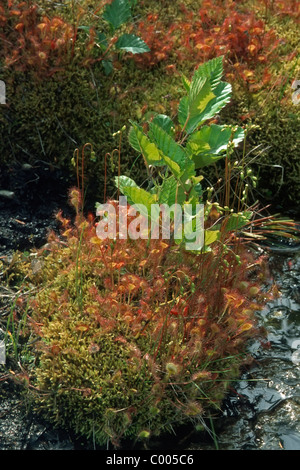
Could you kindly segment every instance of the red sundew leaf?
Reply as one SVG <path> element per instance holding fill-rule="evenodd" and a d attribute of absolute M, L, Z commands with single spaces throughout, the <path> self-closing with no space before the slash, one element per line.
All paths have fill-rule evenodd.
<path fill-rule="evenodd" d="M 138 288 L 133 284 L 131 282 L 127 287 L 129 292 L 131 292 L 135 290 L 136 289 Z"/>
<path fill-rule="evenodd" d="M 250 44 L 247 48 L 251 55 L 254 55 L 257 50 L 257 46 L 256 45 L 252 43 L 253 44 Z"/>
<path fill-rule="evenodd" d="M 178 316 L 179 313 L 177 309 L 176 308 L 172 308 L 170 311 L 171 315 Z"/>
<path fill-rule="evenodd" d="M 192 381 L 203 380 L 211 380 L 212 378 L 212 373 L 208 371 L 199 371 L 192 375 Z"/>
<path fill-rule="evenodd" d="M 90 326 L 85 324 L 80 324 L 76 326 L 75 329 L 80 332 L 85 332 L 89 330 L 90 328 Z"/>
<path fill-rule="evenodd" d="M 58 345 L 54 344 L 53 346 L 52 344 L 51 350 L 50 348 L 51 354 L 56 355 L 58 355 L 60 353 L 61 349 Z"/>
<path fill-rule="evenodd" d="M 247 331 L 253 328 L 253 324 L 251 323 L 246 323 L 244 324 L 240 327 L 238 333 L 236 334 L 239 334 L 243 332 Z"/>
<path fill-rule="evenodd" d="M 124 262 L 120 262 L 118 263 L 112 263 L 112 268 L 115 269 L 120 270 L 124 265 L 125 267 L 125 263 Z"/>
<path fill-rule="evenodd" d="M 14 29 L 17 30 L 17 31 L 22 33 L 24 29 L 24 23 L 18 23 L 15 27 Z"/>
<path fill-rule="evenodd" d="M 123 336 L 119 336 L 115 338 L 114 341 L 116 342 L 120 342 L 124 344 L 127 344 L 128 342 Z"/>

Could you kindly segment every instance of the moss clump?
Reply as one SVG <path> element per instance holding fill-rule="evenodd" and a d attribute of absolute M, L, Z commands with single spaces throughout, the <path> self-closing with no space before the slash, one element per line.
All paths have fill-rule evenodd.
<path fill-rule="evenodd" d="M 125 438 L 135 439 L 145 435 L 157 436 L 187 422 L 201 423 L 208 409 L 218 409 L 229 384 L 238 374 L 244 360 L 246 342 L 257 333 L 255 325 L 255 312 L 266 298 L 244 269 L 255 262 L 248 252 L 236 246 L 229 250 L 219 243 L 212 245 L 212 251 L 205 254 L 191 254 L 160 240 L 100 240 L 96 234 L 96 225 L 92 217 L 84 219 L 80 210 L 80 193 L 74 189 L 70 195 L 78 211 L 74 226 L 59 213 L 58 217 L 64 227 L 60 238 L 50 233 L 47 248 L 35 253 L 40 265 L 32 272 L 27 264 L 27 282 L 37 287 L 37 293 L 30 299 L 28 325 L 34 346 L 35 366 L 30 370 L 29 390 L 35 401 L 37 409 L 53 422 L 88 437 L 92 436 L 100 446 L 110 441 L 116 446 Z M 257 260 L 258 271 L 263 260 Z M 128 224 L 133 220 L 132 216 L 128 216 Z"/>

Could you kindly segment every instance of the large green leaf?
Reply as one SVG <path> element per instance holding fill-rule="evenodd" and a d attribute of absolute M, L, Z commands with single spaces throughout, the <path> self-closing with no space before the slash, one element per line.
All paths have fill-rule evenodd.
<path fill-rule="evenodd" d="M 223 157 L 230 141 L 236 146 L 244 139 L 244 130 L 239 127 L 232 136 L 232 129 L 227 126 L 220 126 L 213 124 L 209 126 L 204 126 L 198 131 L 193 133 L 188 139 L 186 149 L 195 163 L 195 168 L 201 168 L 212 163 L 213 163 Z"/>
<path fill-rule="evenodd" d="M 224 108 L 230 101 L 232 92 L 232 88 L 231 84 L 224 82 L 220 82 L 214 90 L 216 97 L 209 102 L 201 116 L 199 116 L 199 123 L 198 125 L 212 118 Z"/>
<path fill-rule="evenodd" d="M 148 217 L 150 215 L 151 211 L 151 207 L 152 205 L 157 203 L 155 195 L 150 194 L 150 193 L 143 189 L 137 186 L 133 186 L 129 187 L 125 187 L 123 188 L 124 192 L 124 195 L 127 196 L 128 200 L 132 201 L 133 204 L 137 204 L 144 205 L 145 207 L 145 212 L 142 214 Z"/>
<path fill-rule="evenodd" d="M 223 74 L 223 56 L 219 56 L 211 60 L 200 65 L 194 74 L 194 78 L 195 77 L 209 78 L 211 85 L 213 91 L 220 82 Z"/>
<path fill-rule="evenodd" d="M 103 15 L 103 19 L 109 23 L 114 30 L 120 27 L 120 26 L 131 18 L 131 9 L 128 0 L 113 0 L 112 4 L 107 4 L 104 11 Z"/>
<path fill-rule="evenodd" d="M 206 108 L 207 104 L 216 96 L 212 91 L 210 80 L 207 78 L 194 76 L 194 77 L 191 83 L 190 88 L 188 99 L 188 104 L 189 118 L 192 119 L 202 114 Z"/>
<path fill-rule="evenodd" d="M 223 56 L 220 56 L 213 59 L 200 65 L 194 74 L 194 78 L 199 77 L 205 78 L 209 78 L 211 83 L 212 91 L 218 85 L 222 77 L 223 73 Z M 189 92 L 191 83 L 186 76 L 182 75 L 182 81 L 185 88 L 187 92 Z"/>
<path fill-rule="evenodd" d="M 153 204 L 157 204 L 157 196 L 141 188 L 136 184 L 134 180 L 126 176 L 123 175 L 119 177 L 115 177 L 115 184 L 120 190 L 123 195 L 126 196 L 129 205 L 144 205 L 140 209 L 141 214 L 147 217 L 151 215 L 151 207 Z"/>
<path fill-rule="evenodd" d="M 212 87 L 208 78 L 198 77 L 194 76 L 189 88 L 189 93 L 187 97 L 184 97 L 180 100 L 178 117 L 181 125 L 184 129 L 186 133 L 192 132 L 201 121 L 207 106 L 216 96 L 212 91 Z"/>
<path fill-rule="evenodd" d="M 151 51 L 150 50 L 146 43 L 139 37 L 135 35 L 131 34 L 123 34 L 123 35 L 119 37 L 115 45 L 117 49 L 123 50 L 127 52 L 131 52 L 133 54 L 138 54 L 143 53 Z"/>
<path fill-rule="evenodd" d="M 202 124 L 213 117 L 230 101 L 231 93 L 231 85 L 220 81 L 223 73 L 223 57 L 218 57 L 199 66 L 192 79 L 191 84 L 184 76 L 183 83 L 188 92 L 188 96 L 183 97 L 180 101 L 178 112 L 178 116 L 179 122 L 187 134 L 191 133 Z"/>
<path fill-rule="evenodd" d="M 115 177 L 115 182 L 116 188 L 117 186 L 124 195 L 124 188 L 129 187 L 138 187 L 138 186 L 134 180 L 127 176 L 123 175 L 119 176 L 121 177 Z"/>
<path fill-rule="evenodd" d="M 165 155 L 162 154 L 163 160 L 164 162 L 168 167 L 176 178 L 179 180 L 182 174 L 182 172 L 180 166 L 173 160 Z"/>
<path fill-rule="evenodd" d="M 185 75 L 182 75 L 181 78 L 182 78 L 182 82 L 187 92 L 189 92 L 190 86 L 190 82 Z"/>
<path fill-rule="evenodd" d="M 154 118 L 152 122 L 160 127 L 165 130 L 168 134 L 172 135 L 172 131 L 175 127 L 173 122 L 171 118 L 169 116 L 162 114 L 157 114 Z"/>
<path fill-rule="evenodd" d="M 149 126 L 149 133 L 151 137 L 155 142 L 157 146 L 161 152 L 162 157 L 176 178 L 180 178 L 184 182 L 189 178 L 194 175 L 194 163 L 187 155 L 184 148 L 174 140 L 172 136 L 161 127 L 153 122 Z"/>
<path fill-rule="evenodd" d="M 204 241 L 205 246 L 207 246 L 213 243 L 218 240 L 220 236 L 220 232 L 217 230 L 211 230 L 207 229 L 209 230 L 205 230 L 205 234 Z"/>
<path fill-rule="evenodd" d="M 180 185 L 175 177 L 171 176 L 170 178 L 164 180 L 160 188 L 158 196 L 158 200 L 159 204 L 167 204 L 169 207 L 176 203 L 181 205 L 185 201 L 185 197 L 186 199 L 184 188 Z"/>
<path fill-rule="evenodd" d="M 180 169 L 183 171 L 185 167 L 185 163 L 187 158 L 184 148 L 177 144 L 170 134 L 161 127 L 152 121 L 149 125 L 149 134 L 154 141 L 157 146 L 162 152 L 166 156 L 170 158 L 179 165 Z"/>
<path fill-rule="evenodd" d="M 190 97 L 183 97 L 180 101 L 178 113 L 178 118 L 181 125 L 187 134 L 191 134 L 194 130 L 206 121 L 212 118 L 230 101 L 232 88 L 230 84 L 222 82 L 220 82 L 216 87 L 212 93 L 211 85 L 205 85 L 204 89 L 199 89 L 199 93 L 198 97 L 193 95 L 193 102 Z M 202 83 L 200 79 L 198 83 Z M 203 110 L 204 103 L 205 105 Z"/>
<path fill-rule="evenodd" d="M 187 123 L 188 118 L 189 114 L 189 103 L 188 96 L 185 96 L 180 100 L 179 104 L 178 111 L 178 119 L 181 126 L 182 127 L 184 127 Z"/>
<path fill-rule="evenodd" d="M 157 201 L 157 196 L 152 194 L 145 190 L 139 187 L 135 186 L 128 187 L 123 187 L 123 192 L 127 199 L 128 203 L 136 209 L 140 214 L 148 219 L 153 221 L 154 224 L 157 224 L 159 220 L 159 214 L 160 210 Z"/>
<path fill-rule="evenodd" d="M 132 125 L 131 130 L 130 128 L 128 138 L 131 146 L 137 151 L 143 155 L 146 164 L 151 165 L 165 165 L 163 160 L 160 152 L 156 145 L 152 142 L 150 140 L 144 133 L 142 129 L 139 125 L 132 121 L 130 121 Z"/>

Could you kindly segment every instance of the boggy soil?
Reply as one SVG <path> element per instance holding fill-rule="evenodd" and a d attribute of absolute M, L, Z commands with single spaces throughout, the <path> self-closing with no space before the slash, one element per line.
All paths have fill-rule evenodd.
<path fill-rule="evenodd" d="M 37 161 L 34 165 L 13 163 L 0 168 L 0 256 L 4 256 L 15 250 L 26 250 L 32 247 L 40 247 L 45 243 L 48 231 L 59 227 L 54 216 L 61 208 L 65 215 L 72 213 L 67 201 L 69 188 L 75 184 L 75 178 L 54 167 L 42 161 Z"/>

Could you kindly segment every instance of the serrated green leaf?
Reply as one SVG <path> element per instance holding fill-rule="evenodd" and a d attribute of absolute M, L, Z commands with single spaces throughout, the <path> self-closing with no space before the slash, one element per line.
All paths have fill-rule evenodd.
<path fill-rule="evenodd" d="M 186 159 L 187 159 L 185 151 L 180 145 L 176 143 L 172 136 L 161 127 L 154 122 L 149 123 L 149 133 L 155 142 L 157 146 L 162 152 L 164 155 L 170 158 L 179 165 L 180 169 L 183 171 L 185 168 Z"/>
<path fill-rule="evenodd" d="M 124 175 L 119 177 L 115 177 L 115 183 L 116 187 L 119 187 L 120 191 L 127 199 L 129 205 L 141 204 L 146 207 L 141 209 L 141 214 L 145 216 L 151 216 L 151 206 L 157 203 L 157 194 L 152 194 L 145 190 L 141 188 L 136 184 L 134 180 Z"/>
<path fill-rule="evenodd" d="M 176 178 L 180 178 L 184 182 L 189 178 L 194 175 L 194 163 L 187 155 L 184 148 L 177 143 L 170 134 L 169 134 L 162 128 L 153 122 L 149 126 L 149 133 L 154 141 L 161 152 L 162 157 Z"/>
<path fill-rule="evenodd" d="M 157 202 L 155 197 L 156 196 L 151 194 L 147 191 L 137 186 L 127 186 L 123 188 L 124 192 L 124 194 L 128 196 L 134 204 L 142 204 L 146 206 L 150 213 L 151 205 L 156 203 Z"/>
<path fill-rule="evenodd" d="M 230 101 L 231 95 L 231 85 L 220 81 L 223 72 L 222 57 L 218 57 L 200 66 L 195 73 L 190 84 L 184 78 L 184 85 L 188 92 L 188 96 L 183 97 L 180 101 L 178 111 L 178 119 L 186 134 L 190 134 L 198 127 L 206 121 L 212 118 Z"/>
<path fill-rule="evenodd" d="M 230 101 L 231 97 L 232 88 L 230 84 L 224 82 L 220 82 L 214 90 L 215 97 L 207 102 L 204 110 L 198 114 L 195 113 L 195 115 L 191 117 L 189 115 L 189 105 L 188 98 L 185 100 L 181 100 L 179 107 L 179 111 L 182 115 L 179 115 L 180 124 L 185 126 L 185 131 L 188 135 L 195 131 L 195 129 L 201 125 L 206 121 L 213 118 L 216 114 L 220 112 L 223 107 Z M 183 124 L 182 123 L 186 115 L 186 119 Z M 188 122 L 186 121 L 189 116 Z"/>
<path fill-rule="evenodd" d="M 112 73 L 113 69 L 113 63 L 109 60 L 104 59 L 101 63 L 105 73 L 107 76 L 111 74 L 109 73 Z"/>
<path fill-rule="evenodd" d="M 139 206 L 137 208 L 141 215 L 151 219 L 152 217 L 156 224 L 157 223 L 159 211 L 159 207 L 157 203 L 157 199 L 156 195 L 153 195 L 147 191 L 137 186 L 123 187 L 123 193 L 127 198 L 128 203 L 132 206 L 133 205 Z"/>
<path fill-rule="evenodd" d="M 185 201 L 185 192 L 183 187 L 179 183 L 174 176 L 164 180 L 161 186 L 159 191 L 158 198 L 159 204 L 166 204 L 171 207 L 174 203 L 181 204 Z"/>
<path fill-rule="evenodd" d="M 162 114 L 157 114 L 154 118 L 152 122 L 160 127 L 164 130 L 169 134 L 172 135 L 172 129 L 175 127 L 173 122 L 171 118 L 169 116 Z"/>
<path fill-rule="evenodd" d="M 96 42 L 101 48 L 104 52 L 106 50 L 108 46 L 108 42 L 105 34 L 101 32 L 96 32 Z"/>
<path fill-rule="evenodd" d="M 150 140 L 144 133 L 141 127 L 137 124 L 131 121 L 132 126 L 129 132 L 128 137 L 130 145 L 137 151 L 142 154 L 147 165 L 163 165 L 164 163 L 160 152 L 156 145 L 152 142 Z"/>
<path fill-rule="evenodd" d="M 204 126 L 198 131 L 193 133 L 188 139 L 186 148 L 190 156 L 195 163 L 195 169 L 200 168 L 213 163 L 222 158 L 223 158 L 230 141 L 236 146 L 242 141 L 244 140 L 244 130 L 239 126 L 232 137 L 232 131 L 230 127 L 226 126 L 220 126 L 213 124 L 209 126 Z"/>
<path fill-rule="evenodd" d="M 207 105 L 211 100 L 215 98 L 215 94 L 212 91 L 211 84 L 208 78 L 200 77 L 195 77 L 195 75 L 191 83 L 190 88 L 188 99 L 189 118 L 192 119 L 202 114 L 204 111 Z"/>
<path fill-rule="evenodd" d="M 112 4 L 107 4 L 102 17 L 106 21 L 111 25 L 113 29 L 117 29 L 123 24 L 131 18 L 131 9 L 128 0 L 113 0 Z"/>
<path fill-rule="evenodd" d="M 115 45 L 117 49 L 123 50 L 127 52 L 131 52 L 133 54 L 139 54 L 147 52 L 151 51 L 150 50 L 146 43 L 139 37 L 135 35 L 131 34 L 123 34 L 123 35 L 119 37 Z"/>
<path fill-rule="evenodd" d="M 121 177 L 115 177 L 115 183 L 116 187 L 118 187 L 122 193 L 123 195 L 124 193 L 124 188 L 129 187 L 138 187 L 138 186 L 135 181 L 131 179 L 131 178 L 124 175 L 119 176 Z M 128 202 L 130 203 L 129 200 Z"/>
<path fill-rule="evenodd" d="M 213 91 L 220 82 L 223 74 L 223 61 L 224 57 L 223 56 L 219 56 L 199 66 L 194 75 L 196 77 L 209 78 L 211 85 Z"/>
<path fill-rule="evenodd" d="M 205 121 L 213 118 L 216 114 L 220 112 L 222 108 L 226 106 L 226 104 L 230 102 L 232 90 L 231 84 L 224 82 L 220 82 L 214 90 L 215 98 L 210 101 L 207 105 L 204 111 L 200 117 L 199 115 L 199 121 L 200 121 L 198 125 L 203 123 Z"/>
<path fill-rule="evenodd" d="M 163 160 L 168 167 L 176 178 L 179 180 L 181 176 L 182 172 L 180 166 L 174 161 L 170 158 L 165 155 L 162 154 L 162 156 Z"/>
<path fill-rule="evenodd" d="M 182 82 L 187 92 L 189 92 L 190 88 L 190 82 L 187 78 L 186 76 L 182 75 Z"/>
<path fill-rule="evenodd" d="M 220 231 L 218 230 L 205 230 L 204 239 L 204 245 L 207 246 L 218 240 L 220 235 Z"/>
<path fill-rule="evenodd" d="M 189 105 L 188 98 L 189 97 L 185 96 L 180 100 L 178 110 L 178 119 L 181 126 L 183 128 L 187 121 L 188 117 L 189 109 Z"/>

